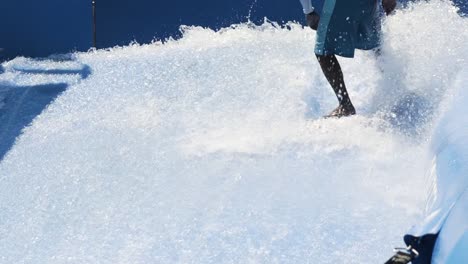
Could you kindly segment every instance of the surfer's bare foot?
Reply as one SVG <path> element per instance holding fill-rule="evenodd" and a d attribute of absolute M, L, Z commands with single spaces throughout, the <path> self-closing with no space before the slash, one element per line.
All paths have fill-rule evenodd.
<path fill-rule="evenodd" d="M 323 117 L 327 118 L 342 118 L 340 117 L 355 115 L 356 113 L 354 106 L 351 104 L 347 105 L 340 105 L 327 115 Z"/>

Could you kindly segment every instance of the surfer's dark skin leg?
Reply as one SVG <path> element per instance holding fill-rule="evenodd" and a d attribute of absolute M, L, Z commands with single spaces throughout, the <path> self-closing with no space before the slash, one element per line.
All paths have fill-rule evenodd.
<path fill-rule="evenodd" d="M 327 116 L 329 117 L 338 117 L 351 115 L 355 115 L 355 109 L 349 97 L 344 80 L 343 74 L 339 63 L 335 55 L 316 55 L 322 70 L 326 78 L 332 87 L 339 102 L 339 106 Z"/>

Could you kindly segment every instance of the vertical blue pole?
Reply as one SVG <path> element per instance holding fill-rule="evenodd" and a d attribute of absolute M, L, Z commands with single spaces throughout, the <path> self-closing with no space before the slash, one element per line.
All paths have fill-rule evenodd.
<path fill-rule="evenodd" d="M 93 47 L 96 48 L 97 48 L 96 41 L 96 0 L 92 0 L 92 7 L 93 23 Z"/>

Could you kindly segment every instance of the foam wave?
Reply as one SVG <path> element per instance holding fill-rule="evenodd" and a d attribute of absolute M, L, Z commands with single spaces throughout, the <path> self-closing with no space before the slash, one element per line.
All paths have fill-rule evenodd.
<path fill-rule="evenodd" d="M 4 64 L 5 73 L 0 75 L 0 82 L 69 82 L 71 86 L 28 126 L 0 165 L 0 235 L 0 250 L 3 262 L 47 263 L 303 263 L 322 258 L 321 263 L 338 263 L 345 259 L 352 263 L 380 262 L 387 257 L 410 223 L 420 214 L 424 201 L 424 191 L 413 187 L 423 185 L 428 152 L 424 140 L 433 118 L 419 124 L 423 132 L 401 136 L 400 118 L 393 124 L 386 116 L 396 116 L 395 105 L 411 92 L 428 101 L 431 108 L 437 113 L 444 98 L 441 94 L 450 93 L 453 80 L 465 71 L 461 64 L 468 53 L 465 43 L 468 39 L 467 21 L 456 14 L 452 6 L 443 0 L 416 4 L 388 19 L 381 61 L 375 59 L 372 54 L 359 52 L 354 60 L 341 60 L 346 80 L 360 116 L 341 120 L 315 120 L 335 105 L 335 99 L 313 58 L 314 33 L 292 22 L 285 27 L 265 23 L 260 26 L 241 24 L 217 32 L 199 27 L 185 27 L 183 39 L 72 55 L 73 62 L 41 61 L 19 58 Z M 80 71 L 87 65 L 92 73 L 84 78 L 69 73 L 59 76 L 45 72 L 33 74 L 18 71 L 23 65 L 31 69 L 63 68 Z"/>

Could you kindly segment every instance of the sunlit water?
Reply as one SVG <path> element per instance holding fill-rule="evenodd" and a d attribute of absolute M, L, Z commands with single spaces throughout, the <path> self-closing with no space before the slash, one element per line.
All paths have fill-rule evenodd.
<path fill-rule="evenodd" d="M 313 49 L 315 33 L 296 24 L 281 27 L 266 23 L 260 26 L 242 24 L 216 32 L 198 27 L 185 28 L 183 39 L 72 55 L 44 60 L 17 58 L 3 64 L 5 71 L 0 77 L 2 87 L 45 85 L 67 83 L 67 89 L 23 130 L 22 134 L 0 164 L 0 263 L 380 263 L 390 257 L 393 246 L 403 245 L 402 235 L 421 214 L 425 203 L 425 180 L 430 159 L 427 145 L 434 123 L 445 108 L 444 101 L 451 93 L 461 76 L 467 74 L 468 22 L 447 2 L 434 0 L 412 6 L 388 19 L 384 25 L 385 41 L 380 58 L 369 52 L 358 52 L 355 59 L 341 59 L 347 85 L 358 112 L 357 116 L 338 120 L 318 118 L 336 106 L 336 101 L 314 58 Z M 0 103 L 7 100 L 9 92 L 4 88 L 0 93 Z M 19 115 L 14 108 L 2 115 Z M 4 117 L 11 123 L 17 119 Z"/>

